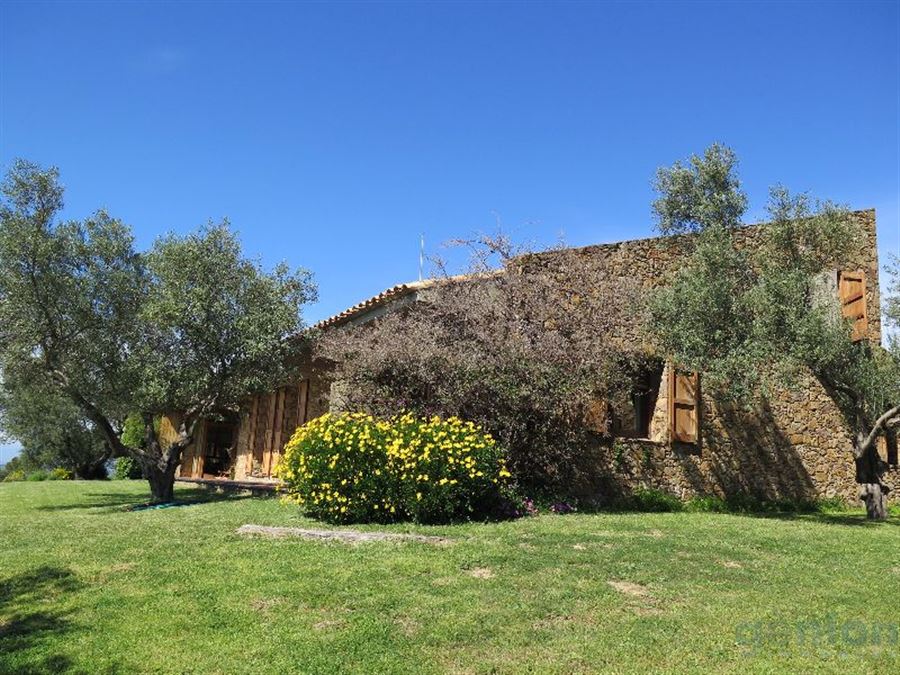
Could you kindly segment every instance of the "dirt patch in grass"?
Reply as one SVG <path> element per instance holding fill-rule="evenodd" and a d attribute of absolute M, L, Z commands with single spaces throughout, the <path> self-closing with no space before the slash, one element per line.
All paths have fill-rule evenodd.
<path fill-rule="evenodd" d="M 283 602 L 283 598 L 276 597 L 274 598 L 256 598 L 250 602 L 250 606 L 254 611 L 262 613 L 267 613 L 279 604 Z"/>
<path fill-rule="evenodd" d="M 329 619 L 317 622 L 313 624 L 313 629 L 318 631 L 335 630 L 342 627 L 346 624 L 343 620 L 335 619 Z"/>
<path fill-rule="evenodd" d="M 723 567 L 730 569 L 742 569 L 743 565 L 736 561 L 726 560 L 721 563 Z"/>
<path fill-rule="evenodd" d="M 137 563 L 131 562 L 121 562 L 112 565 L 97 572 L 94 576 L 93 580 L 97 583 L 105 583 L 112 577 L 116 575 L 128 572 L 137 567 Z"/>
<path fill-rule="evenodd" d="M 496 577 L 494 573 L 490 568 L 484 567 L 478 567 L 467 570 L 467 573 L 471 576 L 475 578 L 482 579 L 488 579 Z"/>
<path fill-rule="evenodd" d="M 442 545 L 452 541 L 444 537 L 399 533 L 368 531 L 314 529 L 287 527 L 275 527 L 246 524 L 237 529 L 237 534 L 248 536 L 256 536 L 279 539 L 284 538 L 295 538 L 356 543 L 390 541 L 407 541 Z"/>
<path fill-rule="evenodd" d="M 625 595 L 636 597 L 646 597 L 650 596 L 650 592 L 648 588 L 642 585 L 627 581 L 609 580 L 606 582 L 617 591 Z"/>
<path fill-rule="evenodd" d="M 578 613 L 580 614 L 549 615 L 537 620 L 532 623 L 532 628 L 539 630 L 556 630 L 572 626 L 592 626 L 597 624 L 596 617 L 593 613 Z"/>
<path fill-rule="evenodd" d="M 418 633 L 421 628 L 421 624 L 416 620 L 404 615 L 402 615 L 395 618 L 394 622 L 405 636 L 412 637 Z"/>

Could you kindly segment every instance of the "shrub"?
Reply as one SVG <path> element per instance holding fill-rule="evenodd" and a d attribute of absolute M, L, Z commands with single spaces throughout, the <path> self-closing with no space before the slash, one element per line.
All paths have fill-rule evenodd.
<path fill-rule="evenodd" d="M 567 502 L 557 502 L 549 506 L 549 510 L 553 513 L 562 515 L 576 512 L 577 508 L 573 505 Z"/>
<path fill-rule="evenodd" d="M 120 457 L 116 459 L 113 477 L 118 480 L 135 479 L 139 479 L 143 477 L 142 471 L 140 465 L 132 457 Z"/>
<path fill-rule="evenodd" d="M 639 489 L 634 491 L 631 495 L 627 505 L 630 508 L 638 511 L 651 512 L 677 512 L 684 510 L 684 504 L 680 499 L 673 495 L 659 490 L 651 489 Z"/>
<path fill-rule="evenodd" d="M 287 445 L 275 473 L 283 480 L 286 498 L 303 506 L 309 515 L 335 522 L 385 522 L 405 520 L 420 522 L 444 522 L 488 511 L 499 499 L 509 476 L 499 449 L 491 436 L 472 423 L 455 418 L 417 418 L 407 413 L 382 421 L 360 412 L 336 415 L 326 414 L 299 428 Z"/>
<path fill-rule="evenodd" d="M 46 481 L 48 478 L 48 473 L 43 470 L 36 470 L 29 473 L 26 477 L 26 481 Z"/>
<path fill-rule="evenodd" d="M 820 499 L 817 504 L 818 511 L 823 513 L 836 512 L 840 512 L 848 510 L 849 506 L 846 500 L 838 496 L 837 496 Z"/>
<path fill-rule="evenodd" d="M 10 472 L 4 477 L 4 482 L 12 482 L 23 481 L 27 478 L 25 472 L 21 469 L 16 469 Z"/>
<path fill-rule="evenodd" d="M 715 496 L 702 496 L 689 499 L 685 504 L 685 510 L 690 512 L 705 513 L 725 513 L 729 511 L 728 505 L 721 497 Z"/>
<path fill-rule="evenodd" d="M 784 498 L 773 500 L 764 500 L 744 493 L 736 493 L 723 498 L 716 496 L 694 497 L 685 503 L 685 510 L 693 512 L 748 514 L 791 513 L 824 513 L 845 511 L 848 507 L 846 501 L 839 497 L 817 499 L 794 499 Z"/>
<path fill-rule="evenodd" d="M 50 471 L 47 477 L 50 480 L 71 480 L 73 477 L 73 473 L 66 469 L 61 467 L 57 467 Z"/>
<path fill-rule="evenodd" d="M 601 338 L 634 318 L 640 290 L 634 279 L 619 279 L 614 287 L 607 283 L 604 268 L 575 251 L 556 250 L 551 259 L 532 255 L 500 235 L 462 243 L 475 254 L 470 274 L 461 283 L 457 277 L 438 278 L 428 292 L 429 299 L 369 323 L 320 333 L 313 344 L 314 354 L 335 364 L 334 379 L 342 383 L 342 400 L 347 407 L 386 417 L 400 409 L 424 416 L 459 417 L 477 423 L 503 447 L 516 482 L 531 494 L 545 493 L 550 499 L 569 499 L 579 493 L 578 484 L 592 481 L 597 467 L 585 449 L 596 443 L 598 435 L 607 435 L 612 417 L 601 410 L 626 410 L 631 406 L 632 380 L 651 359 L 640 350 L 622 349 L 614 341 Z M 509 273 L 501 273 L 489 262 L 503 265 Z"/>

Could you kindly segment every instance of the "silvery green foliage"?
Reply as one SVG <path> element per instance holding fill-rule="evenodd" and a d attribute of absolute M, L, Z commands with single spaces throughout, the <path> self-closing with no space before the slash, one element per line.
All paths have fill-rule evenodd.
<path fill-rule="evenodd" d="M 119 452 L 130 452 L 145 465 L 172 473 L 198 419 L 234 405 L 248 392 L 269 386 L 281 375 L 290 343 L 283 338 L 302 328 L 300 307 L 316 295 L 308 271 L 291 272 L 283 265 L 270 272 L 243 256 L 238 239 L 225 223 L 209 226 L 186 236 L 169 235 L 158 240 L 149 252 L 137 252 L 129 226 L 100 210 L 83 221 L 56 222 L 64 202 L 58 172 L 20 160 L 14 163 L 3 184 L 0 211 L 0 366 L 7 381 L 16 376 L 33 378 L 71 400 Z M 185 412 L 179 447 L 161 448 L 155 440 L 154 418 L 173 411 Z M 141 414 L 150 441 L 141 448 L 125 448 L 118 439 L 119 424 L 130 413 Z"/>
<path fill-rule="evenodd" d="M 736 172 L 737 159 L 733 150 L 716 142 L 707 149 L 702 156 L 693 155 L 685 162 L 677 162 L 670 167 L 659 168 L 653 186 L 660 196 L 652 205 L 661 234 L 680 234 L 699 231 L 712 227 L 722 227 L 729 228 L 738 226 L 747 206 L 747 199 L 741 188 Z"/>
<path fill-rule="evenodd" d="M 16 161 L 3 183 L 0 209 L 0 357 L 4 373 L 19 372 L 23 377 L 42 378 L 60 391 L 90 393 L 90 400 L 102 408 L 110 419 L 124 418 L 126 402 L 140 375 L 129 357 L 139 339 L 139 329 L 132 315 L 143 303 L 149 285 L 141 258 L 134 252 L 132 235 L 126 225 L 100 210 L 83 221 L 55 222 L 62 207 L 62 190 L 56 169 L 45 170 L 24 161 Z"/>
<path fill-rule="evenodd" d="M 137 319 L 144 325 L 146 354 L 141 355 L 147 365 L 138 389 L 139 397 L 154 404 L 155 412 L 166 412 L 155 403 L 164 401 L 169 410 L 186 410 L 205 405 L 207 413 L 216 408 L 236 406 L 248 392 L 264 390 L 282 375 L 292 343 L 283 339 L 303 326 L 299 309 L 316 296 L 310 273 L 303 270 L 294 273 L 285 265 L 279 265 L 269 274 L 255 261 L 244 258 L 239 242 L 226 221 L 185 236 L 168 235 L 159 239 L 144 257 L 150 288 Z"/>
<path fill-rule="evenodd" d="M 886 326 L 891 332 L 889 336 L 889 346 L 892 352 L 900 358 L 900 256 L 891 255 L 890 262 L 887 266 L 887 271 L 891 279 L 887 297 L 885 301 L 885 312 Z"/>
<path fill-rule="evenodd" d="M 854 382 L 854 389 L 865 395 L 859 381 L 872 378 L 873 361 L 862 346 L 850 343 L 848 326 L 834 318 L 832 307 L 815 302 L 817 275 L 837 266 L 841 254 L 857 235 L 846 210 L 829 202 L 815 202 L 805 194 L 791 195 L 783 186 L 772 188 L 768 206 L 769 218 L 756 245 L 744 250 L 737 247 L 732 232 L 736 223 L 733 212 L 711 219 L 702 215 L 686 216 L 681 228 L 695 232 L 692 255 L 667 284 L 650 298 L 650 329 L 661 351 L 684 365 L 703 372 L 707 383 L 731 398 L 747 400 L 766 393 L 774 380 L 787 381 L 801 368 L 809 367 L 826 380 Z M 721 176 L 724 166 L 732 173 L 736 165 L 731 152 L 715 146 L 700 159 L 692 157 L 695 175 L 715 175 L 724 194 L 715 199 L 698 194 L 691 182 L 669 182 L 664 186 L 668 191 L 655 204 L 681 204 L 683 214 L 709 214 L 701 207 L 691 208 L 693 201 L 735 204 L 742 203 L 737 176 Z"/>
<path fill-rule="evenodd" d="M 30 468 L 48 470 L 61 467 L 74 473 L 78 478 L 91 479 L 105 477 L 105 462 L 109 457 L 109 450 L 102 437 L 86 418 L 81 410 L 67 397 L 54 388 L 45 386 L 42 378 L 29 376 L 26 372 L 7 371 L 0 392 L 0 427 L 6 435 L 19 441 L 22 447 L 20 455 L 24 464 Z"/>
<path fill-rule="evenodd" d="M 739 188 L 733 152 L 715 145 L 701 158 L 691 157 L 689 169 L 680 164 L 661 170 L 657 186 L 662 194 L 654 204 L 661 232 L 694 232 L 693 254 L 666 286 L 651 296 L 649 304 L 649 329 L 663 353 L 679 363 L 704 373 L 706 383 L 721 395 L 745 401 L 765 395 L 771 382 L 791 383 L 800 370 L 810 369 L 834 396 L 855 436 L 853 451 L 860 483 L 877 489 L 866 494 L 886 494 L 873 441 L 889 427 L 900 423 L 900 366 L 897 355 L 865 341 L 851 342 L 850 328 L 836 310 L 836 296 L 823 303 L 816 285 L 818 275 L 838 267 L 841 252 L 850 247 L 857 235 L 848 211 L 829 202 L 814 202 L 806 195 L 792 195 L 780 185 L 772 189 L 769 206 L 770 222 L 762 226 L 761 239 L 746 251 L 737 247 L 734 233 L 746 201 Z M 879 495 L 867 504 L 873 518 L 884 512 Z M 897 316 L 897 297 L 887 301 L 888 318 Z"/>

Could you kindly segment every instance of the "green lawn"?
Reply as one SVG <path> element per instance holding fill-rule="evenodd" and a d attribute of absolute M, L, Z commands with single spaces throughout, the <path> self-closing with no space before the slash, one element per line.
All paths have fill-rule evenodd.
<path fill-rule="evenodd" d="M 0 672 L 163 672 L 167 673 L 314 672 L 587 672 L 708 671 L 757 672 L 822 670 L 900 672 L 900 647 L 882 624 L 900 623 L 900 528 L 897 517 L 885 524 L 867 526 L 858 515 L 769 518 L 705 514 L 618 514 L 543 516 L 514 522 L 446 527 L 393 527 L 388 529 L 446 535 L 456 541 L 447 547 L 407 542 L 355 544 L 239 538 L 233 531 L 244 523 L 311 526 L 296 510 L 273 499 L 232 498 L 165 510 L 129 512 L 124 507 L 147 499 L 143 482 L 25 482 L 0 485 Z M 814 623 L 798 634 L 800 622 L 821 622 L 817 645 Z"/>

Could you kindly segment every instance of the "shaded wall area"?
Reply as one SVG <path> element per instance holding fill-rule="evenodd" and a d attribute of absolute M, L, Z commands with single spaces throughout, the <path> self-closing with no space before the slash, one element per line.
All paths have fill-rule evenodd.
<path fill-rule="evenodd" d="M 669 442 L 667 387 L 661 387 L 651 426 L 650 439 L 619 438 L 598 443 L 586 452 L 585 462 L 594 468 L 594 480 L 576 487 L 584 498 L 600 502 L 612 501 L 640 488 L 658 489 L 680 497 L 749 495 L 763 500 L 841 497 L 849 501 L 857 500 L 854 466 L 851 453 L 851 436 L 836 405 L 824 388 L 811 374 L 806 374 L 793 386 L 778 389 L 751 410 L 718 399 L 709 392 L 703 392 L 701 428 L 701 443 L 694 445 Z"/>

